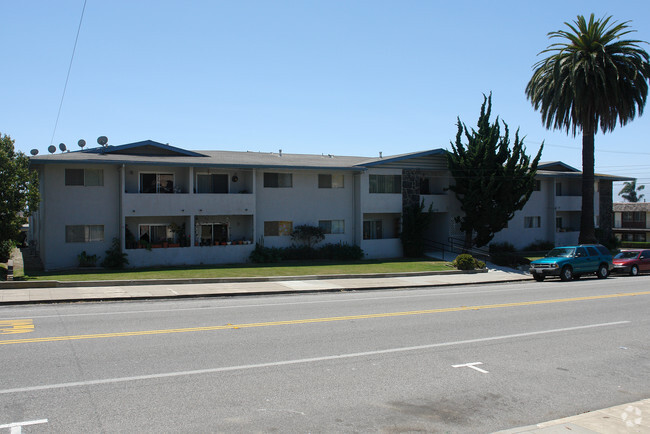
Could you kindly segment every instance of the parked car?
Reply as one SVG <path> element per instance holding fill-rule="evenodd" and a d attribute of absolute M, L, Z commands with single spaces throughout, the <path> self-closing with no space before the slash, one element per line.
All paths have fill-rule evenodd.
<path fill-rule="evenodd" d="M 622 251 L 615 256 L 613 260 L 614 268 L 613 272 L 628 273 L 632 276 L 635 276 L 644 271 L 650 271 L 650 250 L 644 250 L 637 249 L 633 250 L 626 250 Z"/>
<path fill-rule="evenodd" d="M 542 281 L 548 276 L 559 276 L 562 281 L 567 281 L 580 278 L 583 274 L 596 274 L 598 278 L 607 278 L 613 267 L 612 256 L 609 250 L 604 246 L 597 244 L 557 247 L 548 252 L 545 257 L 531 262 L 530 271 L 533 277 L 537 281 Z"/>

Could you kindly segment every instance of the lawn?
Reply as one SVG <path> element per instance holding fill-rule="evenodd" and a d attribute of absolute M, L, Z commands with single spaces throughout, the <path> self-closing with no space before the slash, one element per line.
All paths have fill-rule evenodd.
<path fill-rule="evenodd" d="M 150 268 L 115 270 L 96 269 L 82 270 L 69 270 L 53 272 L 33 272 L 26 269 L 24 279 L 29 280 L 85 281 L 96 280 L 171 279 L 206 278 L 255 277 L 354 274 L 412 272 L 453 270 L 448 262 L 429 260 L 404 260 L 373 260 L 354 262 L 287 262 L 275 264 L 234 264 L 219 266 L 214 265 L 210 266 Z"/>

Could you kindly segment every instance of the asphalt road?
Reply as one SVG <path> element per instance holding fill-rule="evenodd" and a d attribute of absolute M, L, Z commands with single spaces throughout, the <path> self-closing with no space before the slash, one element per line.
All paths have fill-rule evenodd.
<path fill-rule="evenodd" d="M 92 303 L 4 307 L 0 309 L 0 433 L 9 431 L 11 424 L 23 423 L 22 432 L 452 432 L 488 432 L 546 421 L 650 397 L 650 276 L 560 282 L 556 280 L 514 284 L 286 296 L 188 299 L 168 301 Z"/>

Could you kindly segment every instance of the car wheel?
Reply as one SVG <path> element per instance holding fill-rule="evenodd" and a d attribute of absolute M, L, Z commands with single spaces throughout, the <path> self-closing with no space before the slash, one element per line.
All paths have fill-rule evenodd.
<path fill-rule="evenodd" d="M 639 274 L 639 269 L 637 265 L 633 265 L 630 270 L 630 275 L 633 276 L 638 276 Z"/>
<path fill-rule="evenodd" d="M 546 277 L 542 274 L 533 274 L 534 279 L 538 282 L 542 282 L 545 278 Z"/>
<path fill-rule="evenodd" d="M 607 265 L 603 264 L 601 264 L 598 269 L 597 273 L 597 277 L 600 279 L 608 278 L 609 272 Z"/>
<path fill-rule="evenodd" d="M 573 272 L 571 267 L 567 265 L 562 268 L 560 275 L 561 280 L 564 281 L 568 281 L 572 280 L 573 276 Z"/>

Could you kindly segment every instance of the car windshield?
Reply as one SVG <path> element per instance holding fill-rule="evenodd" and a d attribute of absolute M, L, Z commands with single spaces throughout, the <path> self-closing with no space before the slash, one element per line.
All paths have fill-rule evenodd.
<path fill-rule="evenodd" d="M 621 252 L 616 255 L 615 258 L 620 259 L 625 259 L 636 258 L 639 254 L 639 252 L 637 251 L 623 251 L 625 252 Z"/>
<path fill-rule="evenodd" d="M 546 254 L 546 257 L 572 257 L 574 253 L 575 249 L 573 248 L 554 248 Z"/>

